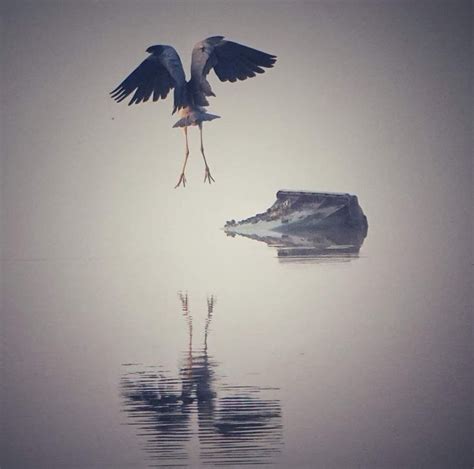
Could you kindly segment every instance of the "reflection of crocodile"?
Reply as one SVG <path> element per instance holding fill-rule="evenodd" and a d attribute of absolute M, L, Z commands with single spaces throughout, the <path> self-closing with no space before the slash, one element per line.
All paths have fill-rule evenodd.
<path fill-rule="evenodd" d="M 238 222 L 234 220 L 228 221 L 224 227 L 227 234 L 232 236 L 236 234 L 260 241 L 277 248 L 279 257 L 312 257 L 350 255 L 357 254 L 367 234 L 368 227 L 367 219 L 358 203 L 357 197 L 349 194 L 287 191 L 278 191 L 276 202 L 265 212 Z"/>

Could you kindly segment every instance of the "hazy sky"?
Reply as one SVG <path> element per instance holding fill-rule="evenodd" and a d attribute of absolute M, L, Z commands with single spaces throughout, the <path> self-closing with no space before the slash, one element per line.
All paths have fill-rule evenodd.
<path fill-rule="evenodd" d="M 384 229 L 384 243 L 392 236 L 412 235 L 421 219 L 426 232 L 450 242 L 469 242 L 471 209 L 471 14 L 471 2 L 422 1 L 328 2 L 276 1 L 3 1 L 2 6 L 3 28 L 2 47 L 2 186 L 4 234 L 3 257 L 14 258 L 142 254 L 157 236 L 174 236 L 190 222 L 220 226 L 228 219 L 247 217 L 271 204 L 275 192 L 281 188 L 351 192 L 358 195 L 372 229 Z M 278 56 L 276 67 L 258 78 L 233 84 L 222 83 L 211 73 L 210 80 L 218 98 L 212 99 L 209 111 L 223 116 L 203 128 L 207 154 L 216 185 L 204 185 L 197 129 L 192 129 L 187 189 L 174 190 L 182 164 L 184 145 L 182 131 L 171 128 L 177 118 L 171 116 L 172 100 L 129 107 L 115 102 L 107 95 L 146 55 L 145 50 L 151 44 L 171 44 L 178 50 L 188 71 L 192 46 L 206 36 L 220 34 Z M 393 229 L 394 222 L 403 232 Z"/>

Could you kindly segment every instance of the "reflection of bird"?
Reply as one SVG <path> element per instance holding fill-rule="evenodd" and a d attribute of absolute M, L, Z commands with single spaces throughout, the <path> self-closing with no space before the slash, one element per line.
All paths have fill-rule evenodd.
<path fill-rule="evenodd" d="M 272 393 L 275 389 L 256 386 L 224 384 L 218 372 L 218 365 L 208 353 L 208 338 L 216 304 L 216 296 L 207 296 L 207 314 L 205 318 L 203 343 L 202 347 L 193 346 L 193 320 L 188 293 L 178 292 L 182 313 L 186 321 L 188 330 L 188 348 L 184 355 L 179 379 L 172 378 L 160 365 L 148 370 L 128 371 L 121 381 L 126 408 L 135 425 L 142 427 L 140 434 L 148 439 L 146 448 L 155 460 L 157 466 L 186 465 L 189 461 L 186 451 L 190 439 L 196 434 L 199 440 L 200 460 L 205 467 L 217 465 L 231 465 L 235 466 L 269 464 L 278 452 L 282 441 L 281 409 L 279 400 L 273 397 Z M 197 416 L 197 432 L 193 430 L 192 415 Z"/>
<path fill-rule="evenodd" d="M 173 47 L 166 45 L 153 45 L 146 50 L 150 55 L 117 87 L 110 93 L 118 103 L 133 93 L 129 105 L 147 101 L 151 98 L 155 101 L 166 98 L 170 90 L 174 88 L 174 105 L 173 112 L 180 111 L 181 119 L 177 121 L 174 127 L 182 127 L 185 133 L 186 147 L 185 159 L 180 177 L 176 187 L 186 184 L 185 170 L 189 152 L 187 126 L 198 126 L 200 130 L 201 151 L 205 166 L 205 173 L 204 182 L 214 181 L 209 169 L 204 152 L 202 133 L 202 123 L 218 118 L 219 116 L 207 113 L 205 106 L 210 105 L 206 97 L 215 96 L 206 77 L 212 68 L 221 81 L 228 81 L 233 82 L 251 77 L 264 72 L 263 67 L 272 67 L 276 60 L 276 56 L 233 42 L 225 40 L 223 36 L 214 36 L 206 39 L 196 44 L 192 52 L 191 79 L 186 81 L 185 73 L 179 56 Z"/>
<path fill-rule="evenodd" d="M 193 402 L 194 398 L 192 396 L 194 389 L 198 401 L 198 405 L 209 402 L 215 397 L 215 393 L 212 389 L 212 376 L 213 378 L 212 364 L 209 360 L 207 349 L 207 340 L 215 302 L 215 297 L 212 295 L 207 298 L 207 307 L 208 311 L 204 331 L 204 344 L 203 349 L 193 349 L 193 325 L 191 312 L 189 306 L 188 294 L 179 292 L 178 295 L 180 299 L 182 307 L 182 312 L 188 324 L 188 349 L 184 364 L 181 370 L 183 381 L 182 392 L 181 399 L 183 403 L 188 403 Z"/>

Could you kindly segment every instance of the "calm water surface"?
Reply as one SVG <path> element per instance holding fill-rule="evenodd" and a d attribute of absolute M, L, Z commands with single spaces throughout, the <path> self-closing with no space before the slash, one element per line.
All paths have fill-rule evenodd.
<path fill-rule="evenodd" d="M 165 242 L 156 243 L 149 255 L 138 257 L 71 258 L 10 260 L 4 261 L 4 382 L 4 459 L 6 468 L 48 468 L 260 466 L 337 468 L 368 467 L 469 467 L 470 437 L 470 387 L 469 295 L 465 278 L 470 266 L 457 247 L 441 253 L 416 238 L 389 241 L 369 225 L 369 234 L 358 255 L 279 260 L 276 249 L 250 239 L 226 237 L 222 231 L 209 227 L 189 241 L 189 233 L 181 233 L 181 249 L 168 250 Z"/>

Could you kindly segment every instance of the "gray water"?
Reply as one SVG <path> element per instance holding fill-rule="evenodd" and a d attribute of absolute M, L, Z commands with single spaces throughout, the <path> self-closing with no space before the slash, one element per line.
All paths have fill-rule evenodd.
<path fill-rule="evenodd" d="M 187 232 L 177 236 L 179 249 L 170 251 L 159 242 L 154 255 L 138 257 L 7 260 L 4 264 L 3 371 L 3 434 L 2 467 L 11 468 L 219 466 L 258 466 L 338 468 L 355 467 L 419 467 L 467 468 L 470 464 L 470 298 L 468 273 L 470 264 L 458 247 L 436 252 L 416 236 L 408 243 L 386 243 L 376 225 L 371 230 L 369 213 L 369 233 L 358 255 L 280 260 L 275 249 L 250 239 L 228 237 L 216 227 L 205 227 L 186 242 Z"/>

